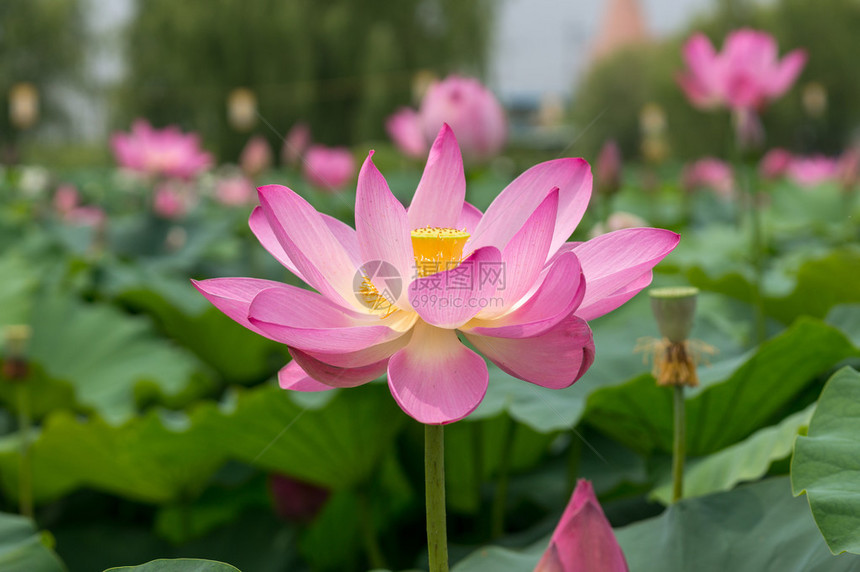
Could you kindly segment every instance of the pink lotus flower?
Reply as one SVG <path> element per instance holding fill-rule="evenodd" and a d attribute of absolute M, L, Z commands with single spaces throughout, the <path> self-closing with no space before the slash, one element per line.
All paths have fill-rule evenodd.
<path fill-rule="evenodd" d="M 431 149 L 425 170 L 409 209 L 402 207 L 368 155 L 359 173 L 355 211 L 356 229 L 318 212 L 292 190 L 276 184 L 259 188 L 260 205 L 252 213 L 249 226 L 266 249 L 279 261 L 318 292 L 270 281 L 250 278 L 222 278 L 193 282 L 200 292 L 229 317 L 253 331 L 289 346 L 293 360 L 278 373 L 281 387 L 305 392 L 361 385 L 387 373 L 390 391 L 401 408 L 421 423 L 444 424 L 461 419 L 477 408 L 488 388 L 488 371 L 484 358 L 459 342 L 458 331 L 480 352 L 511 375 L 548 388 L 565 388 L 578 380 L 594 360 L 594 343 L 587 322 L 620 306 L 651 282 L 651 269 L 678 244 L 678 234 L 660 229 L 633 229 L 610 233 L 584 243 L 565 243 L 584 214 L 591 192 L 590 166 L 581 159 L 564 158 L 542 163 L 526 171 L 503 190 L 484 214 L 465 201 L 465 178 L 461 154 L 451 128 L 444 125 Z"/>
<path fill-rule="evenodd" d="M 759 167 L 759 172 L 762 178 L 770 180 L 777 179 L 784 176 L 793 159 L 792 153 L 782 148 L 775 148 L 766 153 L 760 162 Z"/>
<path fill-rule="evenodd" d="M 75 225 L 96 227 L 101 225 L 105 222 L 106 216 L 103 210 L 97 206 L 81 206 L 79 193 L 74 185 L 68 184 L 63 184 L 58 187 L 54 195 L 53 204 L 55 210 L 62 220 Z"/>
<path fill-rule="evenodd" d="M 311 142 L 311 134 L 310 129 L 307 124 L 301 122 L 294 125 L 286 135 L 281 153 L 282 162 L 287 165 L 295 165 L 304 154 Z"/>
<path fill-rule="evenodd" d="M 217 181 L 215 189 L 215 199 L 221 204 L 228 206 L 242 206 L 252 202 L 255 195 L 255 188 L 252 182 L 244 176 L 239 175 L 221 179 Z"/>
<path fill-rule="evenodd" d="M 149 175 L 159 175 L 169 177 L 190 178 L 211 166 L 213 156 L 201 150 L 198 136 L 194 134 L 184 134 L 175 127 L 170 127 L 160 130 L 154 129 L 147 121 L 139 119 L 133 123 L 131 133 L 115 133 L 111 139 L 111 145 L 117 162 L 124 168 Z"/>
<path fill-rule="evenodd" d="M 622 161 L 620 149 L 614 140 L 610 140 L 605 143 L 597 159 L 595 171 L 595 175 L 598 185 L 598 189 L 608 193 L 613 193 L 619 189 L 621 182 L 621 177 Z"/>
<path fill-rule="evenodd" d="M 703 187 L 708 188 L 724 199 L 731 199 L 734 193 L 734 176 L 731 166 L 721 160 L 709 157 L 701 159 L 687 166 L 682 173 L 682 184 L 685 189 L 690 192 Z"/>
<path fill-rule="evenodd" d="M 505 144 L 507 136 L 507 128 L 504 110 L 493 94 L 476 79 L 452 75 L 443 80 L 430 85 L 421 103 L 420 112 L 424 134 L 427 141 L 431 141 L 443 124 L 448 124 L 454 132 L 465 157 L 477 161 L 485 160 L 497 154 Z"/>
<path fill-rule="evenodd" d="M 840 167 L 838 159 L 828 157 L 821 155 L 814 155 L 803 157 L 795 156 L 788 166 L 786 173 L 789 179 L 798 185 L 805 187 L 813 187 L 825 182 L 834 180 L 840 175 Z"/>
<path fill-rule="evenodd" d="M 839 160 L 839 180 L 844 190 L 851 190 L 857 183 L 859 177 L 860 179 L 860 148 L 853 147 L 844 151 Z"/>
<path fill-rule="evenodd" d="M 550 545 L 533 572 L 625 572 L 629 570 L 625 557 L 616 539 L 611 526 L 597 500 L 590 482 L 581 478 L 551 538 Z"/>
<path fill-rule="evenodd" d="M 248 141 L 240 155 L 240 165 L 243 171 L 250 177 L 255 177 L 270 167 L 272 162 L 272 152 L 268 142 L 263 136 L 254 136 Z"/>
<path fill-rule="evenodd" d="M 179 219 L 185 216 L 192 206 L 192 200 L 187 191 L 169 182 L 159 185 L 155 190 L 153 198 L 153 210 L 161 217 L 167 219 Z"/>
<path fill-rule="evenodd" d="M 55 210 L 61 215 L 65 215 L 77 207 L 79 203 L 79 194 L 75 186 L 71 184 L 63 184 L 58 186 L 53 197 L 53 205 Z"/>
<path fill-rule="evenodd" d="M 407 107 L 402 107 L 386 119 L 386 131 L 399 150 L 406 156 L 414 158 L 424 158 L 428 151 L 428 143 L 425 137 L 420 115 L 414 109 Z"/>
<path fill-rule="evenodd" d="M 313 145 L 307 150 L 303 166 L 303 174 L 307 181 L 319 189 L 327 191 L 335 191 L 341 189 L 354 178 L 356 168 L 354 159 L 350 150 L 344 147 L 335 147 L 331 148 L 320 145 Z"/>
<path fill-rule="evenodd" d="M 329 490 L 310 483 L 304 482 L 285 475 L 271 474 L 268 480 L 269 489 L 273 498 L 275 511 L 283 520 L 305 523 L 311 522 L 322 509 L 331 494 Z"/>
<path fill-rule="evenodd" d="M 725 41 L 722 53 L 717 53 L 708 38 L 700 33 L 688 40 L 683 49 L 683 55 L 687 68 L 678 78 L 679 83 L 693 105 L 703 109 L 710 109 L 723 106 L 736 110 L 743 109 L 759 110 L 768 102 L 780 97 L 792 86 L 805 64 L 807 56 L 804 50 L 794 50 L 779 61 L 776 41 L 767 33 L 749 29 L 740 29 L 729 34 Z"/>

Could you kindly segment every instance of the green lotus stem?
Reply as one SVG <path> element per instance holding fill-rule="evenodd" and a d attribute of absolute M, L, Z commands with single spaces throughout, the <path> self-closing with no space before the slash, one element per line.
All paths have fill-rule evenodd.
<path fill-rule="evenodd" d="M 482 422 L 474 422 L 470 424 L 473 448 L 473 469 L 475 477 L 475 492 L 479 507 L 481 503 L 481 494 L 482 482 L 484 471 L 483 459 L 484 455 L 483 442 L 483 427 Z"/>
<path fill-rule="evenodd" d="M 672 470 L 673 486 L 673 502 L 676 502 L 683 497 L 683 478 L 686 449 L 685 436 L 685 410 L 684 385 L 675 385 L 674 388 L 674 425 Z"/>
<path fill-rule="evenodd" d="M 21 445 L 19 472 L 19 508 L 22 515 L 32 519 L 34 515 L 32 483 L 32 461 L 30 451 L 30 409 L 29 388 L 27 382 L 23 381 L 18 383 L 17 391 L 18 395 L 18 416 Z"/>
<path fill-rule="evenodd" d="M 755 312 L 754 330 L 756 345 L 763 343 L 766 337 L 765 328 L 765 318 L 762 292 L 763 272 L 763 235 L 761 224 L 760 214 L 756 205 L 756 198 L 754 189 L 749 180 L 745 176 L 745 185 L 747 194 L 748 210 L 751 228 L 751 245 L 754 274 L 753 287 L 753 304 Z"/>
<path fill-rule="evenodd" d="M 372 568 L 377 569 L 384 569 L 388 568 L 376 535 L 372 517 L 371 506 L 368 493 L 364 491 L 359 492 L 358 499 L 361 523 L 361 530 L 363 539 L 364 547 Z"/>
<path fill-rule="evenodd" d="M 426 424 L 425 429 L 425 482 L 429 568 L 430 572 L 448 572 L 448 557 L 446 519 L 444 473 L 444 434 L 442 425 L 434 425 Z"/>
<path fill-rule="evenodd" d="M 491 537 L 495 539 L 501 537 L 504 533 L 505 510 L 509 478 L 510 465 L 515 437 L 516 424 L 509 417 L 504 420 L 506 424 L 502 444 L 502 451 L 499 468 L 499 473 L 492 506 L 491 517 Z"/>

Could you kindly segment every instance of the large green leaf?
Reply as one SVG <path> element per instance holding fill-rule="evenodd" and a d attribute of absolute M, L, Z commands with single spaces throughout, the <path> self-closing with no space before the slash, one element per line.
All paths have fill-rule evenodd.
<path fill-rule="evenodd" d="M 775 422 L 778 417 L 811 382 L 845 358 L 858 355 L 857 351 L 841 332 L 817 320 L 802 318 L 782 334 L 764 343 L 722 382 L 709 382 L 690 392 L 687 401 L 687 443 L 689 455 L 703 455 L 713 453 L 745 438 L 756 430 Z M 588 422 L 631 448 L 643 452 L 655 450 L 671 451 L 672 435 L 672 391 L 657 386 L 650 375 L 643 375 L 623 385 L 600 390 L 590 396 L 586 416 Z"/>
<path fill-rule="evenodd" d="M 807 436 L 798 437 L 791 466 L 792 487 L 796 495 L 806 492 L 814 519 L 832 552 L 836 555 L 845 551 L 860 554 L 860 437 L 860 373 L 850 368 L 844 368 L 831 377 L 821 394 L 818 405 L 810 423 Z"/>
<path fill-rule="evenodd" d="M 804 503 L 790 496 L 788 478 L 775 478 L 727 492 L 682 501 L 670 507 L 659 516 L 616 530 L 616 535 L 632 572 L 723 572 L 727 570 L 770 570 L 782 572 L 846 572 L 860 569 L 860 558 L 852 556 L 833 557 L 815 531 L 815 525 Z M 521 551 L 493 547 L 479 550 L 454 567 L 453 572 L 520 572 L 533 569 L 549 542 L 547 538 Z"/>
<path fill-rule="evenodd" d="M 0 330 L 4 326 L 12 324 L 28 324 L 30 320 L 30 313 L 32 305 L 32 295 L 38 284 L 38 276 L 34 270 L 33 265 L 28 262 L 24 256 L 14 251 L 9 251 L 0 258 Z"/>
<path fill-rule="evenodd" d="M 684 480 L 684 498 L 690 498 L 729 490 L 739 483 L 758 479 L 765 475 L 773 463 L 789 457 L 796 437 L 808 424 L 815 406 L 814 404 L 801 411 L 787 417 L 777 425 L 759 430 L 746 439 L 709 456 L 690 461 L 685 469 Z M 668 505 L 672 499 L 672 484 L 670 479 L 666 479 L 651 493 L 651 497 Z"/>
<path fill-rule="evenodd" d="M 0 568 L 5 572 L 62 572 L 66 570 L 62 562 L 52 549 L 52 539 L 48 533 L 40 533 L 32 521 L 22 516 L 0 513 Z"/>
<path fill-rule="evenodd" d="M 225 563 L 208 560 L 183 558 L 181 559 L 160 559 L 136 566 L 127 566 L 111 568 L 104 572 L 239 572 L 239 570 L 233 566 Z"/>

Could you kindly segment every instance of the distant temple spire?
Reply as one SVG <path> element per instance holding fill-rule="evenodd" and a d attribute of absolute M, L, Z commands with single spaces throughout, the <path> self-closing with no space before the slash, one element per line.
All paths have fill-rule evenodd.
<path fill-rule="evenodd" d="M 590 57 L 592 62 L 599 60 L 617 51 L 621 48 L 646 42 L 650 37 L 642 12 L 639 0 L 608 0 L 607 7 L 600 29 L 593 42 Z"/>

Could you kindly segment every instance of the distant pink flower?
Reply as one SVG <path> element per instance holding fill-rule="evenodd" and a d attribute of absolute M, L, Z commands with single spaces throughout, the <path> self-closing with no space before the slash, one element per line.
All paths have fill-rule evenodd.
<path fill-rule="evenodd" d="M 860 176 L 860 148 L 853 147 L 844 151 L 839 160 L 839 179 L 843 188 L 847 190 L 852 189 L 857 183 Z"/>
<path fill-rule="evenodd" d="M 326 191 L 335 191 L 341 189 L 354 178 L 356 169 L 355 160 L 350 150 L 344 147 L 327 147 L 320 145 L 313 145 L 306 151 L 303 167 L 303 175 L 313 186 Z"/>
<path fill-rule="evenodd" d="M 794 156 L 786 171 L 788 178 L 796 184 L 805 187 L 812 187 L 828 181 L 836 180 L 840 172 L 840 167 L 838 159 L 828 157 L 821 155 L 814 155 L 810 156 Z"/>
<path fill-rule="evenodd" d="M 647 222 L 637 215 L 622 211 L 618 211 L 611 214 L 607 219 L 606 223 L 597 223 L 589 232 L 589 237 L 594 238 L 606 233 L 624 229 L 644 227 L 647 226 Z"/>
<path fill-rule="evenodd" d="M 98 227 L 103 225 L 106 220 L 106 214 L 99 206 L 82 206 L 71 209 L 63 218 L 68 222 L 75 225 L 93 227 Z"/>
<path fill-rule="evenodd" d="M 273 498 L 275 511 L 283 520 L 305 523 L 311 522 L 320 511 L 330 496 L 329 490 L 310 483 L 304 482 L 285 475 L 273 474 L 269 476 L 268 484 Z"/>
<path fill-rule="evenodd" d="M 53 205 L 55 210 L 62 215 L 68 213 L 78 206 L 79 202 L 79 194 L 75 186 L 70 184 L 62 184 L 56 190 L 53 199 Z"/>
<path fill-rule="evenodd" d="M 399 150 L 406 156 L 414 158 L 424 158 L 427 154 L 429 148 L 419 113 L 410 107 L 402 107 L 386 119 L 386 131 Z"/>
<path fill-rule="evenodd" d="M 585 479 L 580 479 L 559 523 L 553 533 L 547 550 L 533 572 L 627 572 L 629 568 L 611 526 L 595 496 L 591 483 Z"/>
<path fill-rule="evenodd" d="M 430 85 L 422 101 L 419 111 L 426 141 L 431 141 L 444 123 L 448 124 L 454 132 L 466 159 L 485 160 L 497 155 L 505 143 L 507 136 L 507 124 L 504 111 L 501 105 L 492 93 L 476 79 L 453 75 Z"/>
<path fill-rule="evenodd" d="M 243 171 L 250 177 L 255 177 L 270 167 L 272 162 L 272 153 L 271 148 L 267 140 L 261 136 L 253 136 L 247 143 L 241 153 L 240 158 L 240 165 Z"/>
<path fill-rule="evenodd" d="M 311 134 L 309 126 L 305 123 L 301 122 L 295 124 L 286 135 L 281 153 L 282 162 L 287 165 L 296 165 L 311 143 Z"/>
<path fill-rule="evenodd" d="M 238 175 L 220 179 L 216 182 L 215 191 L 215 199 L 220 203 L 226 206 L 239 206 L 246 205 L 254 201 L 255 195 L 255 189 L 254 184 L 244 176 Z"/>
<path fill-rule="evenodd" d="M 167 219 L 179 219 L 184 217 L 189 211 L 192 204 L 192 200 L 187 191 L 174 184 L 168 183 L 161 183 L 155 190 L 153 198 L 153 210 L 161 217 Z"/>
<path fill-rule="evenodd" d="M 63 184 L 58 187 L 54 195 L 53 202 L 54 208 L 61 219 L 71 224 L 83 226 L 99 226 L 103 224 L 106 217 L 104 212 L 100 207 L 94 206 L 81 206 L 79 193 L 73 184 Z"/>
<path fill-rule="evenodd" d="M 807 58 L 804 50 L 794 50 L 779 61 L 777 43 L 772 36 L 764 32 L 748 29 L 740 29 L 730 33 L 725 40 L 722 52 L 717 53 L 708 38 L 700 33 L 689 39 L 682 50 L 687 67 L 677 80 L 693 105 L 703 109 L 712 109 L 718 107 L 759 110 L 769 102 L 782 96 L 794 83 L 804 66 Z"/>
<path fill-rule="evenodd" d="M 617 191 L 621 184 L 621 177 L 622 161 L 620 149 L 614 140 L 609 140 L 603 146 L 597 159 L 595 170 L 595 176 L 599 190 L 610 193 Z"/>
<path fill-rule="evenodd" d="M 722 198 L 728 199 L 732 198 L 734 191 L 734 175 L 730 165 L 718 159 L 709 157 L 701 159 L 687 166 L 682 173 L 682 184 L 686 190 L 691 191 L 704 187 L 713 191 Z"/>
<path fill-rule="evenodd" d="M 134 122 L 130 133 L 115 133 L 110 140 L 115 157 L 120 166 L 130 170 L 146 174 L 180 178 L 189 178 L 212 166 L 212 156 L 201 149 L 198 136 L 194 134 L 184 134 L 175 127 L 169 127 L 159 130 L 152 128 L 150 124 L 140 119 Z"/>
<path fill-rule="evenodd" d="M 458 332 L 476 349 L 510 375 L 556 390 L 571 385 L 589 368 L 595 355 L 592 337 L 587 321 L 619 307 L 651 282 L 651 269 L 678 244 L 678 234 L 660 229 L 626 229 L 582 243 L 565 243 L 585 212 L 592 191 L 589 165 L 582 159 L 562 158 L 534 166 L 509 184 L 483 214 L 465 201 L 466 184 L 461 154 L 451 128 L 443 126 L 429 153 L 424 172 L 408 210 L 395 197 L 368 155 L 358 177 L 355 215 L 356 229 L 318 212 L 295 192 L 278 184 L 259 188 L 260 206 L 250 215 L 250 226 L 260 242 L 280 262 L 319 293 L 267 280 L 248 278 L 218 278 L 193 283 L 220 310 L 245 327 L 288 346 L 293 360 L 278 373 L 281 387 L 305 392 L 361 385 L 387 373 L 390 391 L 402 410 L 424 424 L 446 424 L 465 417 L 479 405 L 489 385 L 485 359 L 459 341 Z"/>
<path fill-rule="evenodd" d="M 760 162 L 759 167 L 759 172 L 762 177 L 769 180 L 777 179 L 784 176 L 789 166 L 793 159 L 792 153 L 782 148 L 774 148 L 766 153 Z"/>

